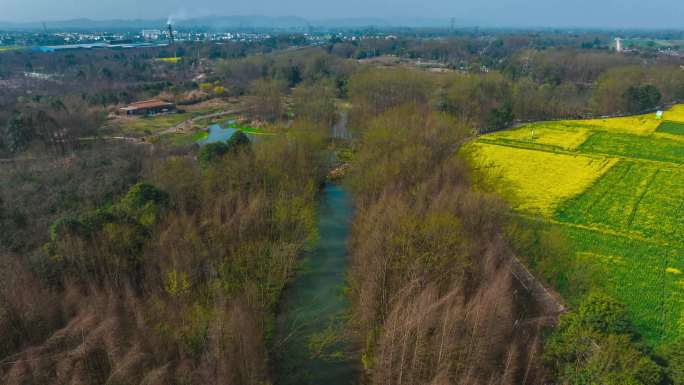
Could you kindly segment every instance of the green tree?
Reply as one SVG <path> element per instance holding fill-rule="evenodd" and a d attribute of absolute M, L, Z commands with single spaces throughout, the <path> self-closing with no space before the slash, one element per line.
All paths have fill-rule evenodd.
<path fill-rule="evenodd" d="M 623 305 L 602 293 L 591 293 L 582 302 L 577 311 L 562 316 L 558 327 L 547 340 L 545 346 L 545 362 L 554 369 L 560 383 L 576 385 L 658 385 L 663 377 L 662 369 L 646 354 L 637 348 Z"/>
<path fill-rule="evenodd" d="M 624 95 L 627 105 L 628 112 L 636 113 L 655 108 L 660 101 L 662 96 L 658 88 L 654 85 L 646 84 L 648 85 L 636 86 L 632 86 L 627 89 Z"/>
<path fill-rule="evenodd" d="M 481 131 L 488 132 L 504 129 L 511 126 L 514 118 L 512 108 L 509 102 L 504 102 L 502 106 L 490 110 L 485 129 Z"/>
<path fill-rule="evenodd" d="M 214 143 L 210 143 L 202 147 L 198 155 L 198 159 L 201 163 L 205 165 L 221 157 L 230 151 L 229 146 L 224 142 L 216 142 Z"/>
<path fill-rule="evenodd" d="M 238 130 L 231 136 L 227 142 L 228 152 L 235 153 L 243 149 L 248 147 L 251 143 L 249 137 L 243 132 Z"/>
<path fill-rule="evenodd" d="M 250 146 L 251 142 L 247 135 L 243 132 L 238 130 L 225 142 L 216 142 L 205 145 L 200 151 L 198 155 L 198 159 L 202 165 L 206 165 L 214 161 L 219 159 L 225 155 L 230 153 L 234 154 Z"/>
<path fill-rule="evenodd" d="M 15 111 L 6 124 L 3 141 L 5 145 L 10 152 L 17 153 L 25 150 L 33 139 L 34 132 L 33 132 L 32 119 L 21 113 Z"/>

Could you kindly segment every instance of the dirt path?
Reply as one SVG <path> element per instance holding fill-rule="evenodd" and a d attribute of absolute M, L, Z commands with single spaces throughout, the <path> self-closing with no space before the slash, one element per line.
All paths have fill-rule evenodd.
<path fill-rule="evenodd" d="M 564 313 L 569 310 L 563 303 L 560 295 L 547 287 L 529 271 L 529 270 L 517 257 L 513 257 L 511 264 L 511 272 L 516 279 L 523 287 L 536 301 L 542 309 L 543 316 L 533 319 L 536 321 L 542 320 L 554 324 L 556 323 L 560 314 Z M 525 320 L 528 322 L 531 320 Z"/>

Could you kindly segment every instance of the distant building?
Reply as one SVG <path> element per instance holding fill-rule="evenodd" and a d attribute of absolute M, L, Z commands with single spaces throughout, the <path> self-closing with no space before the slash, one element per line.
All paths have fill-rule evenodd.
<path fill-rule="evenodd" d="M 615 39 L 616 45 L 616 51 L 619 52 L 623 52 L 622 40 L 621 38 L 617 38 Z"/>
<path fill-rule="evenodd" d="M 142 37 L 147 40 L 157 40 L 161 37 L 162 33 L 161 30 L 155 30 L 143 30 L 142 33 Z"/>
<path fill-rule="evenodd" d="M 161 101 L 162 100 L 150 100 L 133 103 L 125 107 L 119 108 L 119 113 L 123 115 L 127 115 L 131 116 L 136 115 L 149 115 L 169 112 L 173 111 L 177 108 L 173 103 Z"/>

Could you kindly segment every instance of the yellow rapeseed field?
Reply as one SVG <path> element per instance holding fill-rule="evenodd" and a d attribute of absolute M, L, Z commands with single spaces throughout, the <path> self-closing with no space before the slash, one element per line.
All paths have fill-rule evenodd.
<path fill-rule="evenodd" d="M 511 203 L 519 210 L 551 216 L 558 203 L 581 193 L 590 185 L 614 165 L 616 160 L 598 156 L 571 155 L 524 149 L 484 143 L 480 142 L 471 144 L 468 151 L 472 151 L 474 157 L 492 178 L 500 178 L 501 182 L 494 184 L 501 187 L 501 193 L 509 196 Z"/>
<path fill-rule="evenodd" d="M 679 104 L 674 106 L 669 110 L 664 113 L 663 119 L 666 120 L 674 121 L 679 122 L 683 122 L 684 124 L 684 104 Z"/>
<path fill-rule="evenodd" d="M 639 135 L 648 135 L 654 132 L 662 122 L 662 120 L 658 120 L 655 113 L 635 116 L 604 119 L 593 119 L 577 121 L 573 122 L 577 127 L 583 127 L 614 132 L 620 132 Z M 572 121 L 565 121 L 566 124 L 572 123 Z"/>
<path fill-rule="evenodd" d="M 584 128 L 566 129 L 558 129 L 559 125 L 551 122 L 545 123 L 536 123 L 525 125 L 516 129 L 497 132 L 485 137 L 488 140 L 496 140 L 500 139 L 554 146 L 567 150 L 574 150 L 586 140 L 591 133 L 589 129 Z"/>
<path fill-rule="evenodd" d="M 684 206 L 684 152 L 682 148 L 684 136 L 675 125 L 669 124 L 656 131 L 663 122 L 684 122 L 684 104 L 665 111 L 662 121 L 653 114 L 608 119 L 570 120 L 527 124 L 519 128 L 485 135 L 464 148 L 472 157 L 475 167 L 484 170 L 485 179 L 519 212 L 540 216 L 546 227 L 560 230 L 569 248 L 568 260 L 597 273 L 590 284 L 606 291 L 624 303 L 635 327 L 653 347 L 684 335 Z M 577 288 L 559 280 L 556 289 L 570 299 L 582 294 Z M 517 218 L 526 226 L 531 219 L 526 215 Z"/>

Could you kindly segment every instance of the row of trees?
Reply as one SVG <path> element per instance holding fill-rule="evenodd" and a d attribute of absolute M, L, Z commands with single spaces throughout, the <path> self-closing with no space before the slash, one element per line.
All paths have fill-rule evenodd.
<path fill-rule="evenodd" d="M 506 226 L 506 207 L 499 199 L 473 187 L 467 163 L 455 154 L 471 132 L 467 123 L 433 107 L 434 83 L 424 81 L 429 75 L 407 71 L 382 70 L 352 77 L 349 90 L 359 141 L 355 144 L 354 163 L 349 183 L 355 195 L 357 211 L 353 225 L 350 294 L 353 308 L 352 323 L 359 337 L 366 384 L 515 384 L 543 382 L 543 372 L 534 356 L 538 351 L 537 332 L 514 326 L 524 316 L 520 306 L 527 300 L 516 295 L 509 265 L 511 253 L 503 230 Z"/>
<path fill-rule="evenodd" d="M 407 103 L 430 103 L 434 108 L 446 112 L 480 132 L 496 130 L 510 126 L 515 119 L 526 120 L 539 120 L 557 118 L 577 118 L 595 115 L 637 113 L 653 109 L 665 102 L 671 102 L 684 97 L 684 71 L 676 67 L 620 67 L 608 71 L 599 78 L 594 88 L 579 87 L 570 81 L 556 85 L 546 83 L 540 85 L 527 77 L 511 80 L 499 72 L 491 72 L 483 74 L 463 74 L 435 75 L 415 70 L 401 69 L 363 69 L 350 76 L 348 92 L 352 108 L 352 126 L 361 127 L 365 121 L 381 113 L 392 106 Z"/>

